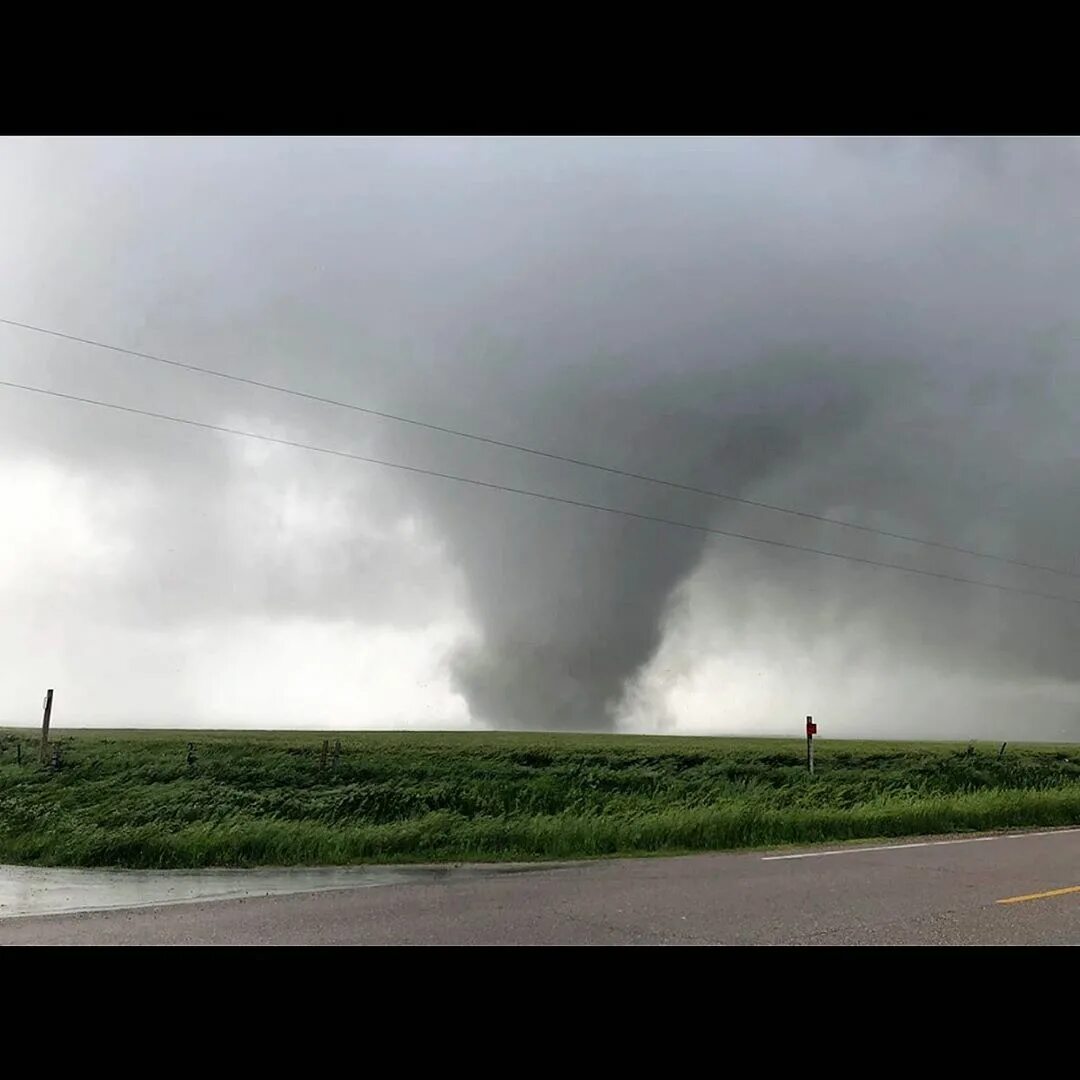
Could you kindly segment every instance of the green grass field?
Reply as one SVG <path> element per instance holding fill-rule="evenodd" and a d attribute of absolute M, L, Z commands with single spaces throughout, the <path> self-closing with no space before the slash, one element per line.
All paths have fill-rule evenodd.
<path fill-rule="evenodd" d="M 803 743 L 794 740 L 521 734 L 331 733 L 327 767 L 320 763 L 323 734 L 304 732 L 60 732 L 60 771 L 38 765 L 32 732 L 0 731 L 0 862 L 84 866 L 176 867 L 571 858 L 709 850 L 974 830 L 1080 823 L 1080 746 L 1010 745 L 1002 759 L 990 744 L 852 742 L 817 740 L 817 775 L 806 774 Z M 187 740 L 195 741 L 197 761 L 186 763 Z M 340 736 L 343 751 L 335 765 L 332 747 Z"/>

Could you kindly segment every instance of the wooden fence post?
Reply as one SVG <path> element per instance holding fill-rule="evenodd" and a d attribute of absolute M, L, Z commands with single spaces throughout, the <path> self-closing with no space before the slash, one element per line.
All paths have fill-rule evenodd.
<path fill-rule="evenodd" d="M 48 741 L 49 730 L 54 691 L 50 687 L 47 691 L 44 701 L 44 709 L 42 725 L 42 731 L 40 751 L 40 761 L 43 765 L 47 761 Z"/>

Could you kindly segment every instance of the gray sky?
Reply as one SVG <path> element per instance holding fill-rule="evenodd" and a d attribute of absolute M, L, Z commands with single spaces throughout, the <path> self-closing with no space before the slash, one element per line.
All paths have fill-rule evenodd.
<path fill-rule="evenodd" d="M 1074 470 L 1080 367 L 1074 306 L 1080 283 L 1080 146 L 1071 140 L 503 139 L 10 139 L 0 142 L 0 315 L 552 451 L 817 513 L 1079 571 Z M 0 723 L 34 723 L 44 687 L 56 686 L 58 723 L 106 724 L 618 728 L 673 731 L 793 731 L 810 711 L 826 733 L 1080 738 L 1079 607 L 726 540 L 0 389 Z M 1079 582 L 573 468 L 1 326 L 0 378 L 691 522 L 1080 599 Z"/>

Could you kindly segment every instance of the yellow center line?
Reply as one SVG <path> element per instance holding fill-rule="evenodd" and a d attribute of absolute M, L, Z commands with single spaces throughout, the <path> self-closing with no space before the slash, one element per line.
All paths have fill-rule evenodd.
<path fill-rule="evenodd" d="M 1001 904 L 1011 904 L 1060 896 L 1068 894 L 1080 893 L 1080 885 L 1074 886 L 1036 893 L 1012 897 L 998 900 L 996 903 Z"/>

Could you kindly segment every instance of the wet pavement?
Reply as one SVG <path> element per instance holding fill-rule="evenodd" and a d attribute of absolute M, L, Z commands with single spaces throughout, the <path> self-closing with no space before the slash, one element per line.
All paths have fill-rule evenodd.
<path fill-rule="evenodd" d="M 465 880 L 524 872 L 528 867 L 510 864 L 486 867 L 352 867 L 330 868 L 167 870 L 158 871 L 69 869 L 0 865 L 0 917 L 57 914 L 271 896 L 349 888 L 362 888 L 424 882 Z"/>
<path fill-rule="evenodd" d="M 694 944 L 889 945 L 1080 944 L 1080 827 L 1051 831 L 938 838 L 850 846 L 537 866 L 516 873 L 509 867 L 396 868 L 138 873 L 0 869 L 0 889 L 23 889 L 22 904 L 66 906 L 139 903 L 139 907 L 0 919 L 0 945 L 334 945 L 540 945 Z"/>
<path fill-rule="evenodd" d="M 109 944 L 287 944 L 788 944 L 811 945 L 864 944 L 1080 944 L 1080 826 L 1055 830 L 924 838 L 886 843 L 589 863 L 179 871 L 117 871 L 0 867 L 0 913 L 18 917 L 0 918 L 0 945 Z"/>

